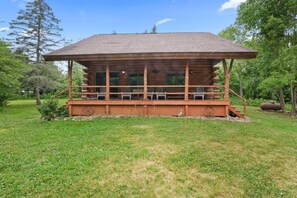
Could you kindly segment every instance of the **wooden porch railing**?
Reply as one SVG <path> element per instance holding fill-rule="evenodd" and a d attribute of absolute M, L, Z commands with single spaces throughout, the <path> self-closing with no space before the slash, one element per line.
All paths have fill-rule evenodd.
<path fill-rule="evenodd" d="M 237 93 L 231 89 L 228 90 L 243 101 L 244 109 L 244 113 L 246 116 L 246 106 L 247 102 L 246 99 L 241 96 Z"/>
<path fill-rule="evenodd" d="M 68 88 L 67 88 L 63 90 L 57 94 L 53 95 L 53 98 L 56 98 L 68 91 Z"/>
<path fill-rule="evenodd" d="M 192 89 L 204 88 L 204 91 L 199 93 L 203 93 L 206 96 L 217 96 L 224 95 L 224 86 L 218 85 L 189 85 L 188 87 L 193 90 L 191 91 L 188 92 L 188 94 L 194 96 L 197 92 Z M 115 86 L 110 86 L 109 85 L 110 89 L 117 88 L 120 90 L 116 92 L 109 92 L 110 95 L 122 95 L 123 93 L 128 94 L 137 94 L 144 95 L 144 86 L 142 85 L 134 85 L 136 86 L 128 85 L 119 85 Z M 167 90 L 174 89 L 179 89 L 183 88 L 184 90 L 185 86 L 183 85 L 147 85 L 148 90 L 149 89 L 153 88 L 155 90 L 153 91 L 147 91 L 154 94 L 158 93 L 157 88 L 163 88 L 165 93 L 170 97 L 177 96 L 183 97 L 185 95 L 185 91 L 169 91 Z M 77 95 L 92 95 L 94 96 L 100 93 L 93 89 L 100 88 L 105 88 L 105 90 L 107 86 L 106 86 L 84 85 L 86 86 L 72 86 L 72 89 L 79 88 L 83 91 L 79 92 L 72 92 L 72 94 Z M 128 92 L 122 91 L 126 88 L 130 88 L 132 91 L 133 89 L 136 91 Z"/>

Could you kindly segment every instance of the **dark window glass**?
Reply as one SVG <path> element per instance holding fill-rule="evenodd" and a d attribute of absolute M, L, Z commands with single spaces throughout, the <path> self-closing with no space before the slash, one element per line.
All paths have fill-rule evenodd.
<path fill-rule="evenodd" d="M 143 73 L 130 73 L 129 76 L 128 81 L 129 85 L 135 86 L 139 85 L 143 85 L 144 83 L 144 78 Z"/>
<path fill-rule="evenodd" d="M 185 74 L 183 73 L 173 73 L 171 74 L 167 74 L 166 79 L 167 84 L 170 85 L 184 85 L 185 83 Z"/>
<path fill-rule="evenodd" d="M 96 85 L 99 86 L 105 86 L 106 84 L 106 72 L 96 72 Z M 96 92 L 100 92 L 100 88 L 96 88 Z"/>

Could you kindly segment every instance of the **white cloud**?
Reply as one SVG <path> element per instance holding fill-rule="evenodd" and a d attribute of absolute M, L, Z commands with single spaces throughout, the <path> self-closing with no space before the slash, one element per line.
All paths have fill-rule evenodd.
<path fill-rule="evenodd" d="M 4 32 L 9 30 L 9 27 L 0 27 L 0 32 Z"/>
<path fill-rule="evenodd" d="M 155 25 L 158 26 L 168 22 L 172 21 L 174 20 L 170 18 L 167 18 L 157 21 Z"/>
<path fill-rule="evenodd" d="M 246 0 L 229 0 L 227 1 L 222 5 L 221 6 L 219 10 L 219 11 L 223 11 L 227 9 L 231 9 L 236 8 L 242 3 L 246 2 Z"/>

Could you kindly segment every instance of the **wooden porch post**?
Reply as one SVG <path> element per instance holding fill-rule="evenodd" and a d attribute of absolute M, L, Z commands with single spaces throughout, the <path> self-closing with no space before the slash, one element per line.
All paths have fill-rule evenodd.
<path fill-rule="evenodd" d="M 68 61 L 68 99 L 71 100 L 72 100 L 73 96 L 72 98 L 72 73 L 73 61 Z"/>
<path fill-rule="evenodd" d="M 148 70 L 147 66 L 148 68 L 147 61 L 146 59 L 144 67 L 144 100 L 147 100 L 147 95 L 148 87 L 147 89 L 148 82 L 147 84 L 148 81 L 147 80 Z"/>
<path fill-rule="evenodd" d="M 184 96 L 184 100 L 188 100 L 189 92 L 189 62 L 190 61 L 186 60 L 185 71 L 185 88 L 184 93 L 185 91 Z"/>
<path fill-rule="evenodd" d="M 224 75 L 224 98 L 225 100 L 229 100 L 229 81 L 231 72 L 233 65 L 234 59 L 231 59 L 230 65 L 228 69 L 228 67 L 225 59 L 221 60 L 223 61 Z"/>
<path fill-rule="evenodd" d="M 106 65 L 106 100 L 110 100 L 110 68 L 109 61 Z"/>
<path fill-rule="evenodd" d="M 184 94 L 184 100 L 188 100 L 189 98 L 189 62 L 190 61 L 186 60 L 185 71 L 185 92 L 184 90 L 185 94 L 184 92 L 185 96 Z M 185 105 L 185 111 L 184 115 L 187 116 L 188 116 L 189 112 L 188 114 L 189 110 L 189 106 L 187 105 Z"/>

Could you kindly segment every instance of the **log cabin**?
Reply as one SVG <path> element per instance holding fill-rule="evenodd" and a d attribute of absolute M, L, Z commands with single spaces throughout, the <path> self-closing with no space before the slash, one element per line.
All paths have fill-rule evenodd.
<path fill-rule="evenodd" d="M 68 94 L 69 98 L 67 104 L 70 116 L 111 115 L 154 115 L 177 116 L 211 116 L 226 117 L 230 115 L 244 118 L 246 112 L 240 112 L 230 103 L 229 94 L 234 94 L 241 98 L 245 106 L 247 101 L 229 88 L 229 80 L 233 65 L 235 59 L 250 59 L 256 57 L 257 51 L 243 47 L 210 33 L 202 32 L 195 32 L 191 33 L 169 33 L 147 34 L 99 34 L 44 55 L 45 61 L 68 61 Z M 83 73 L 84 80 L 82 86 L 76 87 L 72 85 L 72 69 L 74 61 L 84 66 Z M 218 73 L 219 65 L 223 67 L 224 75 L 223 84 L 219 83 Z"/>

